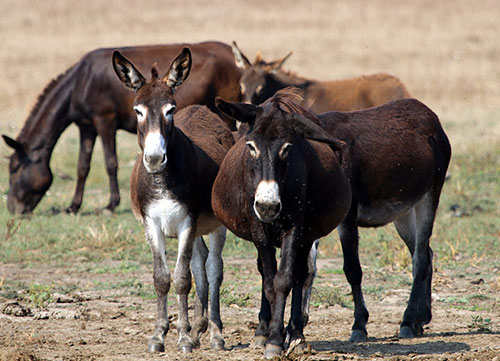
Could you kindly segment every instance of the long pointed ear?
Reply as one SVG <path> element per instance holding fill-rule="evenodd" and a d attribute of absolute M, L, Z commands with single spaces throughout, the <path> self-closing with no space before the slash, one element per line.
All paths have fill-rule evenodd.
<path fill-rule="evenodd" d="M 173 89 L 173 90 L 184 82 L 188 76 L 190 72 L 192 63 L 192 57 L 191 52 L 189 48 L 185 47 L 182 51 L 173 61 L 168 71 L 162 80 L 165 84 Z"/>
<path fill-rule="evenodd" d="M 5 142 L 8 146 L 21 153 L 26 153 L 22 144 L 6 135 L 2 135 L 3 138 Z"/>
<path fill-rule="evenodd" d="M 112 61 L 115 72 L 123 84 L 136 92 L 147 82 L 143 76 L 137 69 L 132 62 L 122 55 L 119 51 L 115 50 L 112 57 Z"/>
<path fill-rule="evenodd" d="M 216 97 L 215 102 L 216 107 L 223 113 L 229 117 L 235 120 L 240 122 L 247 123 L 252 127 L 257 117 L 262 111 L 262 109 L 256 105 L 244 103 L 233 103 L 224 101 L 221 97 Z"/>
<path fill-rule="evenodd" d="M 334 151 L 340 151 L 345 147 L 346 143 L 331 136 L 321 127 L 305 117 L 305 116 L 298 114 L 294 114 L 291 118 L 291 123 L 292 127 L 296 134 L 303 136 L 305 138 L 316 141 L 329 144 Z"/>
<path fill-rule="evenodd" d="M 232 50 L 235 58 L 235 62 L 238 67 L 242 69 L 246 69 L 250 67 L 252 65 L 250 61 L 248 59 L 242 52 L 237 45 L 235 41 L 233 41 L 232 44 Z"/>
<path fill-rule="evenodd" d="M 291 52 L 282 58 L 274 61 L 267 64 L 268 71 L 273 72 L 275 72 L 279 70 L 284 63 L 293 53 L 294 52 L 290 51 Z"/>

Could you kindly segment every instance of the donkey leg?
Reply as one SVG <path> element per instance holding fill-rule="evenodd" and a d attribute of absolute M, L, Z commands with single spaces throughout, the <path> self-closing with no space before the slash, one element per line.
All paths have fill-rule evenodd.
<path fill-rule="evenodd" d="M 354 323 L 352 327 L 352 331 L 350 341 L 365 341 L 367 338 L 366 324 L 368 320 L 369 314 L 366 308 L 361 286 L 362 278 L 362 271 L 359 259 L 358 248 L 359 239 L 356 218 L 357 210 L 353 206 L 348 215 L 339 226 L 338 229 L 343 251 L 344 267 L 344 272 L 351 287 L 355 309 L 354 312 Z"/>
<path fill-rule="evenodd" d="M 117 177 L 118 166 L 118 162 L 116 150 L 116 122 L 114 114 L 109 116 L 96 120 L 96 124 L 99 124 L 98 128 L 98 132 L 101 137 L 103 147 L 105 162 L 109 180 L 110 190 L 110 200 L 105 209 L 110 212 L 113 212 L 120 202 L 120 196 Z"/>
<path fill-rule="evenodd" d="M 89 127 L 80 126 L 79 130 L 80 132 L 80 145 L 77 169 L 77 184 L 71 204 L 66 210 L 67 213 L 76 213 L 81 207 L 86 179 L 89 173 L 92 154 L 97 134 L 94 129 L 90 129 Z"/>
<path fill-rule="evenodd" d="M 207 316 L 208 312 L 208 281 L 205 266 L 208 255 L 208 250 L 202 237 L 197 237 L 194 242 L 193 253 L 191 260 L 191 268 L 194 276 L 196 288 L 195 319 L 193 327 L 191 331 L 191 336 L 195 347 L 200 347 L 200 342 L 199 340 L 202 333 L 206 331 L 208 326 L 208 320 Z"/>
<path fill-rule="evenodd" d="M 220 314 L 220 287 L 223 280 L 223 264 L 222 253 L 226 237 L 226 228 L 221 226 L 212 233 L 209 234 L 210 246 L 209 244 L 210 250 L 206 264 L 206 268 L 210 290 L 210 314 L 209 325 L 211 340 L 210 342 L 211 348 L 219 350 L 224 349 L 224 339 L 222 333 L 222 328 L 223 326 Z"/>
<path fill-rule="evenodd" d="M 296 226 L 282 237 L 282 247 L 279 270 L 275 275 L 273 280 L 274 292 L 274 300 L 268 295 L 268 289 L 266 289 L 266 295 L 271 299 L 272 313 L 272 318 L 269 327 L 269 336 L 267 342 L 264 356 L 269 359 L 280 354 L 283 348 L 285 338 L 284 325 L 284 312 L 286 303 L 286 299 L 292 288 L 294 281 L 294 269 L 296 266 L 296 260 L 297 248 L 296 244 L 300 230 L 300 226 Z M 307 247 L 306 258 L 310 249 Z M 301 300 L 301 293 L 296 297 Z M 305 267 L 308 267 L 304 259 Z M 300 305 L 298 305 L 298 311 L 300 311 Z M 299 317 L 301 320 L 300 312 L 298 312 Z M 264 263 L 265 268 L 265 259 L 263 259 Z"/>
<path fill-rule="evenodd" d="M 258 256 L 257 263 L 258 268 L 260 275 L 261 273 L 262 281 L 261 304 L 259 314 L 259 324 L 257 328 L 255 333 L 255 337 L 254 346 L 264 348 L 267 339 L 269 335 L 269 323 L 272 316 L 270 303 L 266 296 L 264 288 L 264 277 L 262 261 L 260 256 Z M 273 257 L 275 255 L 273 252 Z M 273 250 L 275 252 L 274 247 Z"/>
<path fill-rule="evenodd" d="M 153 276 L 155 289 L 157 294 L 157 318 L 153 336 L 149 339 L 148 352 L 162 352 L 165 350 L 164 345 L 164 338 L 168 331 L 169 325 L 167 307 L 167 295 L 170 288 L 170 273 L 166 261 L 164 237 L 160 225 L 155 224 L 151 219 L 146 219 L 145 226 L 145 233 L 152 252 L 154 268 Z"/>
<path fill-rule="evenodd" d="M 173 280 L 177 295 L 179 306 L 179 315 L 177 325 L 177 330 L 179 335 L 178 344 L 179 349 L 183 352 L 192 352 L 194 344 L 189 334 L 190 330 L 190 326 L 188 316 L 188 297 L 191 287 L 191 278 L 190 261 L 192 257 L 195 230 L 191 219 L 186 219 L 186 221 L 182 224 L 178 233 L 178 253 Z"/>
<path fill-rule="evenodd" d="M 305 338 L 303 334 L 304 323 L 303 314 L 304 301 L 309 301 L 303 299 L 303 293 L 306 288 L 305 283 L 306 279 L 310 277 L 309 268 L 309 262 L 311 258 L 311 251 L 306 252 L 307 246 L 299 247 L 299 248 L 296 254 L 296 260 L 295 265 L 293 268 L 293 280 L 291 308 L 290 320 L 286 330 L 289 347 L 297 347 L 297 345 L 305 345 Z M 316 245 L 312 245 L 311 250 Z"/>
<path fill-rule="evenodd" d="M 308 268 L 308 274 L 306 279 L 305 279 L 302 291 L 302 307 L 301 311 L 302 313 L 302 317 L 303 327 L 306 327 L 309 319 L 310 300 L 312 292 L 313 282 L 316 276 L 317 272 L 316 259 L 317 261 L 317 251 L 319 244 L 319 240 L 316 240 L 313 244 L 309 253 L 307 262 Z"/>
<path fill-rule="evenodd" d="M 431 236 L 437 203 L 438 197 L 433 197 L 432 193 L 428 193 L 423 198 L 415 207 L 406 218 L 395 222 L 398 232 L 407 244 L 412 254 L 413 283 L 409 301 L 400 328 L 400 338 L 411 338 L 423 335 L 423 326 L 431 321 L 432 316 L 431 306 L 432 258 L 432 250 L 429 245 L 429 240 Z M 414 217 L 410 216 L 414 211 Z M 411 231 L 413 227 L 414 232 Z"/>

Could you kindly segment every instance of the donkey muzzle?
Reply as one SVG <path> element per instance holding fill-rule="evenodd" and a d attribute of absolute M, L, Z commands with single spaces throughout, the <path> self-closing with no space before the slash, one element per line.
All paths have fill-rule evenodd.
<path fill-rule="evenodd" d="M 256 190 L 253 207 L 256 215 L 259 220 L 265 223 L 270 223 L 274 221 L 279 215 L 281 211 L 282 206 L 279 194 L 279 189 L 278 185 L 275 181 L 263 180 L 259 184 Z"/>

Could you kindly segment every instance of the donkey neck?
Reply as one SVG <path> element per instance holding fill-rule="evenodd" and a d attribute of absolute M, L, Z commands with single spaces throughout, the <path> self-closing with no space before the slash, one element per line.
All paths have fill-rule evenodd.
<path fill-rule="evenodd" d="M 280 89 L 285 88 L 289 86 L 293 86 L 305 90 L 311 83 L 311 81 L 299 77 L 295 75 L 279 71 L 275 73 L 271 73 L 271 79 Z"/>
<path fill-rule="evenodd" d="M 26 152 L 30 155 L 35 153 L 39 156 L 44 158 L 49 159 L 54 147 L 62 132 L 71 124 L 72 120 L 69 114 L 72 90 L 74 83 L 74 71 L 75 67 L 71 67 L 67 72 L 60 75 L 55 79 L 50 82 L 38 99 L 37 103 L 30 114 L 26 122 L 17 139 L 24 147 Z"/>

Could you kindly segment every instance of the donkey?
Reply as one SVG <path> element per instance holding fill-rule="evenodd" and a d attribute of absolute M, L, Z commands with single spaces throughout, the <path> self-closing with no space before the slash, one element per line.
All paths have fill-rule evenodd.
<path fill-rule="evenodd" d="M 62 132 L 73 122 L 80 128 L 80 149 L 77 170 L 77 184 L 71 203 L 66 211 L 73 214 L 81 208 L 85 183 L 90 167 L 90 162 L 97 134 L 101 137 L 110 187 L 110 200 L 105 209 L 112 212 L 120 201 L 117 177 L 118 162 L 116 152 L 116 133 L 119 128 L 134 133 L 137 127 L 137 120 L 132 109 L 133 95 L 125 89 L 116 78 L 110 62 L 113 49 L 96 49 L 87 54 L 77 63 L 50 83 L 42 93 L 16 140 L 4 135 L 5 143 L 16 151 L 10 158 L 9 171 L 10 175 L 7 207 L 11 213 L 31 213 L 51 185 L 53 177 L 49 164 L 52 152 Z M 214 103 L 215 96 L 219 95 L 235 101 L 239 100 L 239 79 L 242 71 L 235 65 L 230 46 L 217 42 L 205 42 L 189 45 L 194 55 L 194 59 L 190 78 L 176 91 L 177 110 L 191 104 L 204 104 L 217 113 Z M 168 65 L 186 44 L 172 44 L 119 48 L 121 52 L 134 61 L 137 67 L 144 71 L 156 60 Z M 159 68 L 163 73 L 166 69 Z"/>
<path fill-rule="evenodd" d="M 238 121 L 248 124 L 249 132 L 239 140 L 227 154 L 221 166 L 213 187 L 212 206 L 218 219 L 239 237 L 253 242 L 258 252 L 258 267 L 263 283 L 263 290 L 259 324 L 255 334 L 257 344 L 265 345 L 265 357 L 270 358 L 281 353 L 285 340 L 283 320 L 286 298 L 292 289 L 291 317 L 286 330 L 290 345 L 300 344 L 304 340 L 302 312 L 302 292 L 305 280 L 308 276 L 308 257 L 313 241 L 331 232 L 345 216 L 350 206 L 350 189 L 347 177 L 342 170 L 334 150 L 341 151 L 342 143 L 318 126 L 316 117 L 298 105 L 299 95 L 287 89 L 278 92 L 261 106 L 241 103 L 229 103 L 217 97 L 216 104 L 221 111 Z M 275 247 L 281 247 L 281 259 L 278 271 L 275 254 Z"/>
<path fill-rule="evenodd" d="M 333 110 L 344 111 L 358 110 L 383 104 L 393 100 L 410 97 L 409 92 L 399 79 L 389 74 L 377 74 L 333 81 L 320 81 L 302 78 L 287 72 L 280 71 L 283 64 L 290 56 L 292 52 L 280 59 L 271 62 L 267 62 L 257 55 L 253 65 L 233 41 L 232 47 L 236 63 L 243 71 L 240 81 L 240 89 L 242 96 L 242 101 L 259 104 L 266 100 L 278 90 L 290 86 L 294 86 L 303 90 L 304 94 L 303 106 L 311 109 L 315 114 Z"/>
<path fill-rule="evenodd" d="M 181 110 L 174 115 L 176 104 L 173 93 L 188 77 L 192 63 L 190 49 L 184 48 L 179 56 L 174 60 L 165 76 L 160 80 L 157 68 L 153 65 L 151 81 L 147 81 L 135 66 L 118 51 L 113 52 L 113 64 L 116 74 L 125 86 L 135 91 L 134 108 L 137 115 L 137 126 L 138 142 L 142 152 L 135 164 L 131 177 L 131 201 L 133 212 L 144 225 L 146 238 L 152 251 L 154 266 L 153 278 L 157 296 L 157 319 L 154 334 L 150 339 L 148 348 L 150 352 L 164 352 L 164 338 L 169 328 L 167 309 L 167 296 L 170 286 L 170 274 L 166 263 L 165 238 L 176 237 L 179 241 L 177 259 L 173 279 L 179 302 L 179 316 L 177 327 L 179 337 L 178 346 L 184 352 L 191 352 L 194 347 L 198 347 L 201 333 L 210 328 L 212 348 L 223 349 L 222 324 L 220 316 L 219 291 L 223 276 L 223 263 L 221 255 L 225 239 L 225 229 L 215 217 L 211 207 L 211 190 L 219 167 L 225 155 L 234 143 L 231 130 L 217 115 L 204 106 L 194 105 Z M 190 326 L 188 316 L 188 296 L 191 286 L 190 261 L 195 279 L 197 295 L 194 326 L 190 335 Z M 201 236 L 209 233 L 210 247 L 209 252 Z M 208 296 L 208 284 L 210 288 L 210 320 L 207 322 Z"/>
<path fill-rule="evenodd" d="M 344 156 L 344 168 L 349 176 L 352 193 L 351 209 L 338 228 L 343 251 L 345 275 L 351 286 L 355 306 L 351 340 L 362 341 L 367 339 L 366 324 L 368 320 L 368 312 L 365 305 L 361 288 L 362 274 L 358 252 L 358 227 L 378 227 L 392 222 L 411 253 L 413 270 L 413 283 L 408 304 L 401 323 L 399 333 L 399 338 L 412 338 L 423 334 L 423 326 L 431 321 L 432 250 L 429 244 L 440 196 L 451 155 L 450 144 L 437 116 L 425 105 L 414 99 L 400 99 L 381 106 L 354 112 L 330 112 L 318 115 L 321 125 L 331 136 L 345 141 Z"/>

